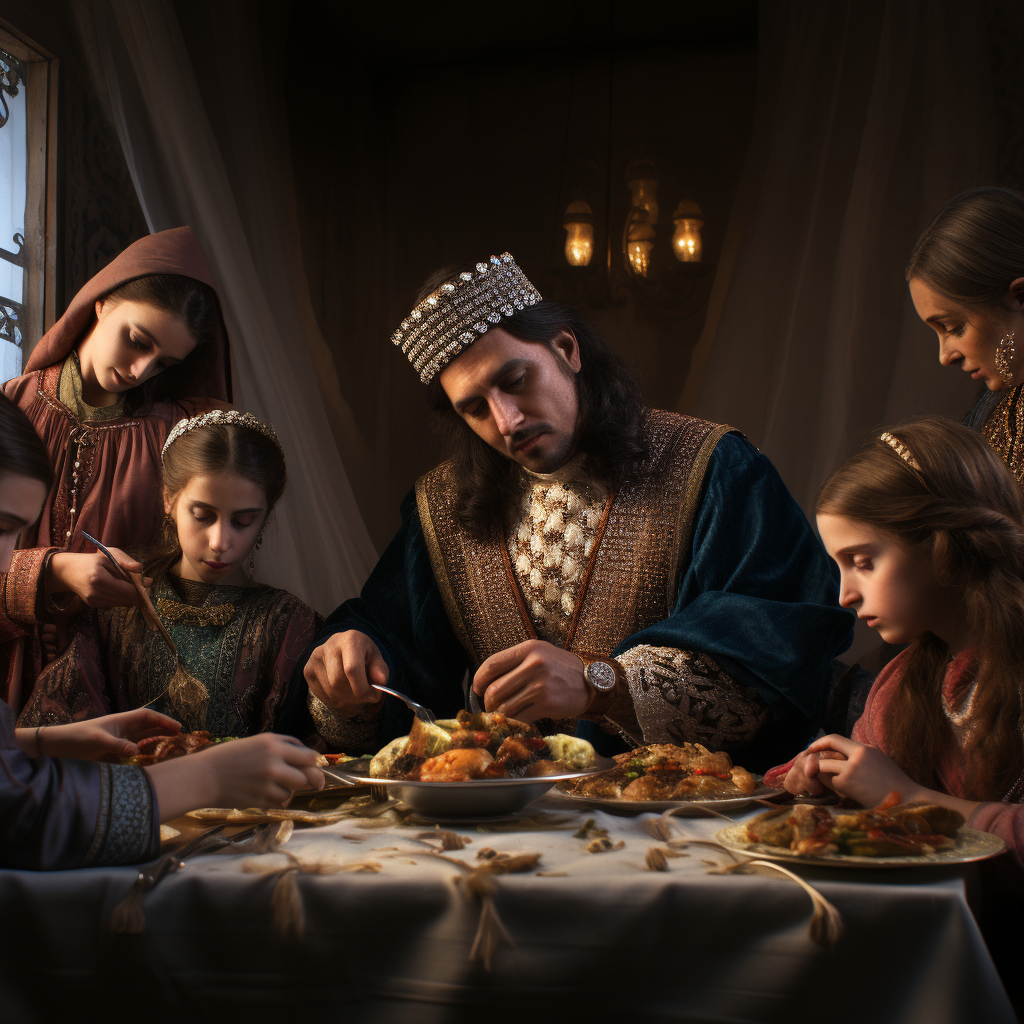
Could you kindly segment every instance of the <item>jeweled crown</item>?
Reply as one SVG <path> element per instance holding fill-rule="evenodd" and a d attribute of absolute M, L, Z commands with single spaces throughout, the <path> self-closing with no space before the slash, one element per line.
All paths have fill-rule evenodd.
<path fill-rule="evenodd" d="M 491 256 L 489 261 L 477 263 L 474 272 L 462 272 L 457 278 L 442 285 L 414 308 L 391 337 L 408 358 L 424 383 L 429 383 L 435 375 L 492 326 L 499 324 L 501 320 L 541 301 L 543 297 L 515 262 L 510 253 L 505 252 L 500 256 Z"/>
<path fill-rule="evenodd" d="M 233 425 L 252 429 L 272 440 L 283 454 L 283 449 L 275 430 L 272 426 L 263 422 L 250 412 L 243 412 L 236 410 L 218 410 L 207 412 L 194 417 L 179 420 L 171 430 L 162 448 L 161 456 L 162 460 L 169 447 L 179 438 L 186 433 L 196 429 L 220 425 Z"/>

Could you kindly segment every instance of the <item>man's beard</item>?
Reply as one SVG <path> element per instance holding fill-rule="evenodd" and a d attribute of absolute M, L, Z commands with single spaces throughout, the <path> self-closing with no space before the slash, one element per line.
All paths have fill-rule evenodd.
<path fill-rule="evenodd" d="M 553 449 L 545 456 L 540 464 L 529 467 L 525 467 L 525 463 L 511 451 L 504 452 L 512 459 L 532 472 L 545 474 L 554 472 L 560 468 L 568 461 L 573 449 L 574 437 L 561 437 Z M 546 434 L 552 437 L 558 436 L 549 423 L 540 423 L 512 434 L 509 444 L 510 449 L 539 434 Z"/>

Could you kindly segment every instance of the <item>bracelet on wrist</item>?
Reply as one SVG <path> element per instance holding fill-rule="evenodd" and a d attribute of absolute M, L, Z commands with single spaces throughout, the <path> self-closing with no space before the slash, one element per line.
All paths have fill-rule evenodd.
<path fill-rule="evenodd" d="M 37 726 L 35 730 L 34 742 L 35 752 L 34 756 L 38 758 L 42 756 L 41 739 L 41 733 L 44 727 L 45 726 Z"/>

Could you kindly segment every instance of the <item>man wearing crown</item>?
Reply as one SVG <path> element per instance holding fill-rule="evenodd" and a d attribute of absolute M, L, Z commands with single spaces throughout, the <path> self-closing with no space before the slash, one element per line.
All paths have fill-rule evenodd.
<path fill-rule="evenodd" d="M 403 525 L 357 598 L 337 608 L 316 640 L 304 670 L 314 719 L 345 749 L 362 742 L 367 749 L 408 729 L 408 710 L 370 685 L 386 683 L 448 718 L 475 696 L 485 709 L 540 724 L 542 731 L 578 731 L 607 754 L 637 743 L 692 741 L 728 751 L 755 770 L 781 761 L 813 735 L 825 710 L 831 661 L 850 641 L 853 617 L 837 605 L 837 583 L 830 561 L 769 461 L 730 427 L 647 408 L 621 359 L 572 308 L 545 301 L 507 253 L 484 263 L 440 271 L 424 286 L 420 301 L 393 336 L 426 385 L 431 406 L 451 425 L 452 457 L 420 479 L 402 507 Z M 464 694 L 460 682 L 468 669 L 473 694 Z"/>

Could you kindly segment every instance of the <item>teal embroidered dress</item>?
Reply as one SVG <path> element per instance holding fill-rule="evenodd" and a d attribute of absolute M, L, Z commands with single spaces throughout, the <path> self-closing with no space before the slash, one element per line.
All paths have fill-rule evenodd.
<path fill-rule="evenodd" d="M 303 685 L 290 692 L 289 683 L 302 651 L 315 635 L 318 617 L 308 606 L 287 592 L 259 584 L 249 587 L 211 586 L 165 574 L 155 579 L 151 598 L 176 647 L 182 668 L 202 685 L 208 695 L 199 708 L 176 701 L 171 684 L 178 666 L 162 637 L 146 628 L 135 608 L 89 610 L 76 618 L 71 645 L 41 674 L 18 721 L 21 726 L 47 725 L 79 720 L 147 705 L 180 721 L 185 730 L 205 729 L 217 736 L 243 736 L 275 728 L 279 718 L 293 702 L 296 710 L 286 716 L 308 739 L 315 731 L 307 716 L 302 718 L 306 697 Z"/>

